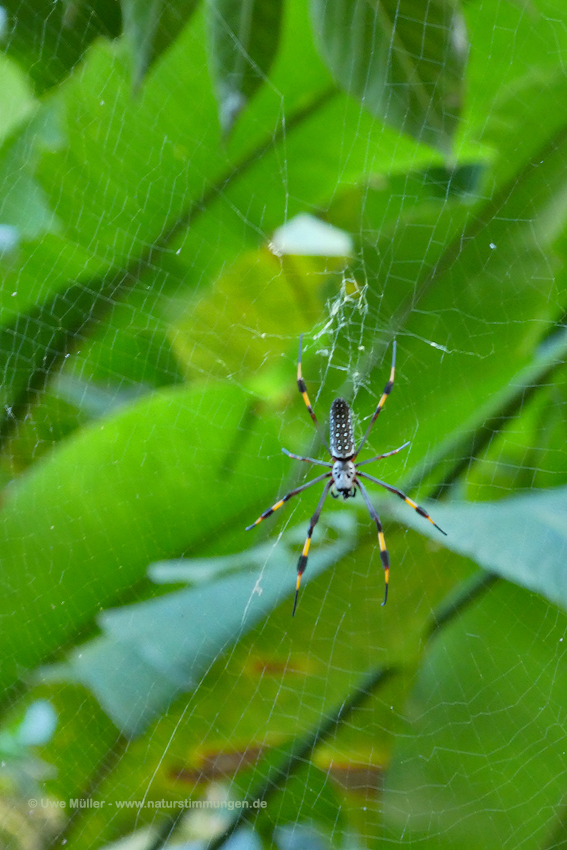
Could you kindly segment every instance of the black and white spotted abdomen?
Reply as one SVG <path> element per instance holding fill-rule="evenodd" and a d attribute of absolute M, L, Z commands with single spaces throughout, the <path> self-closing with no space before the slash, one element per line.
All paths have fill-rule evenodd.
<path fill-rule="evenodd" d="M 355 452 L 354 438 L 351 412 L 348 403 L 342 398 L 336 398 L 332 404 L 330 414 L 330 443 L 331 453 L 333 457 L 341 459 L 351 458 Z"/>

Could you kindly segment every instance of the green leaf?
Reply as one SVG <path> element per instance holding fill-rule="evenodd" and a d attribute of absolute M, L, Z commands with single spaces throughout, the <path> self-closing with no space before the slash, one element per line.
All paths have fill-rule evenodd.
<path fill-rule="evenodd" d="M 9 37 L 6 41 L 6 51 L 23 65 L 40 93 L 58 84 L 80 60 L 85 50 L 93 40 L 102 35 L 111 38 L 118 37 L 121 29 L 121 18 L 118 0 L 67 0 L 55 4 L 48 0 L 26 0 L 25 4 L 16 0 L 7 0 L 2 4 L 8 15 Z"/>
<path fill-rule="evenodd" d="M 564 800 L 565 741 L 562 717 L 567 698 L 567 677 L 564 646 L 567 618 L 543 600 L 509 584 L 499 583 L 476 605 L 435 638 L 419 674 L 417 683 L 406 710 L 407 723 L 394 751 L 393 763 L 386 776 L 383 809 L 388 844 L 443 850 L 465 847 L 469 850 L 501 850 L 513 834 L 513 847 L 548 848 L 561 846 L 554 839 L 554 820 L 562 815 Z"/>
<path fill-rule="evenodd" d="M 0 615 L 5 617 L 3 684 L 8 687 L 24 669 L 33 666 L 90 622 L 101 607 L 111 605 L 136 582 L 143 580 L 148 563 L 176 555 L 207 535 L 215 536 L 225 520 L 225 503 L 231 504 L 243 529 L 245 524 L 244 510 L 254 514 L 256 500 L 274 489 L 270 480 L 263 489 L 247 473 L 246 443 L 256 432 L 253 418 L 248 417 L 243 443 L 233 447 L 226 441 L 246 415 L 249 403 L 241 390 L 224 386 L 208 386 L 206 390 L 178 387 L 159 392 L 125 408 L 116 415 L 86 427 L 13 483 L 4 501 L 0 537 L 5 592 L 0 601 Z M 263 426 L 261 439 L 279 459 L 279 447 Z M 29 640 L 29 616 L 43 626 Z M 238 481 L 238 499 L 234 503 L 234 481 Z"/>
<path fill-rule="evenodd" d="M 560 487 L 545 491 L 541 491 L 493 502 L 436 503 L 427 507 L 436 521 L 447 533 L 442 543 L 455 552 L 471 558 L 480 566 L 497 574 L 506 579 L 544 596 L 551 601 L 567 608 L 567 574 L 565 570 L 567 559 L 567 487 Z M 402 521 L 433 537 L 435 532 L 429 530 L 427 523 L 418 523 L 404 512 Z M 396 516 L 402 516 L 396 509 Z"/>
<path fill-rule="evenodd" d="M 130 44 L 132 56 L 134 88 L 139 86 L 149 68 L 175 40 L 195 10 L 198 0 L 121 0 L 122 13 L 124 24 L 124 33 Z"/>
<path fill-rule="evenodd" d="M 16 64 L 3 55 L 0 55 L 0 142 L 4 141 L 7 136 L 26 118 L 31 114 L 35 106 L 35 102 L 26 77 Z M 0 245 L 0 253 L 2 249 Z"/>
<path fill-rule="evenodd" d="M 402 132 L 408 133 L 418 140 L 447 152 L 458 123 L 463 95 L 463 79 L 467 47 L 465 24 L 457 5 L 453 0 L 434 0 L 426 3 L 420 0 L 312 0 L 311 4 L 314 30 L 319 42 L 321 52 L 334 77 L 344 90 L 358 98 L 370 112 Z"/>
<path fill-rule="evenodd" d="M 119 287 L 111 283 L 102 287 L 101 293 L 94 293 L 86 287 L 78 285 L 56 295 L 50 302 L 28 312 L 19 314 L 12 324 L 0 328 L 0 367 L 5 375 L 0 394 L 0 400 L 3 410 L 0 420 L 0 440 L 5 440 L 16 427 L 22 413 L 43 389 L 51 371 L 60 365 L 67 351 L 75 345 L 78 337 L 96 324 L 101 311 L 106 309 L 108 300 L 118 296 Z M 15 348 L 13 342 L 16 337 L 20 344 Z"/>
<path fill-rule="evenodd" d="M 230 558 L 231 568 L 239 568 L 239 572 L 199 586 L 105 613 L 98 619 L 105 636 L 74 650 L 67 666 L 56 668 L 55 673 L 81 682 L 91 689 L 121 732 L 128 736 L 139 735 L 151 720 L 165 711 L 178 693 L 194 691 L 214 660 L 240 640 L 284 598 L 291 619 L 291 596 L 294 592 L 297 552 L 289 543 L 300 545 L 306 534 L 303 526 L 286 534 L 280 545 L 265 544 Z M 322 525 L 330 526 L 339 534 L 338 540 L 313 552 L 305 578 L 305 584 L 335 563 L 353 546 L 356 529 L 355 517 L 351 512 L 333 513 Z M 193 568 L 193 561 L 175 562 L 171 570 L 178 573 L 177 581 L 183 580 L 184 572 Z M 227 559 L 210 558 L 207 565 L 211 571 Z M 196 565 L 205 566 L 200 559 Z"/>
<path fill-rule="evenodd" d="M 230 131 L 238 115 L 257 89 L 266 79 L 278 50 L 284 0 L 210 0 L 208 6 L 212 71 L 216 85 L 220 124 L 225 135 Z"/>

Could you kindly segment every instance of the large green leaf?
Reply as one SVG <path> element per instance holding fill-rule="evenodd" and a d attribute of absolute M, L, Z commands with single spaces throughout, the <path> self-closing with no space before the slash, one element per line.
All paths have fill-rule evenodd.
<path fill-rule="evenodd" d="M 300 544 L 306 534 L 302 528 L 287 535 L 280 545 L 267 544 L 229 559 L 232 569 L 239 569 L 237 574 L 219 578 L 199 586 L 117 610 L 106 612 L 98 619 L 105 635 L 74 651 L 67 666 L 59 672 L 90 687 L 123 734 L 130 736 L 142 733 L 150 721 L 164 712 L 180 691 L 193 692 L 213 662 L 237 643 L 284 598 L 288 596 L 288 609 L 291 617 L 291 596 L 294 589 L 297 554 L 288 543 Z M 310 561 L 305 584 L 343 556 L 354 544 L 354 516 L 335 513 L 328 522 L 340 536 L 339 540 L 317 550 Z M 180 582 L 186 573 L 193 574 L 193 562 L 176 561 L 169 568 L 170 580 Z M 217 559 L 211 558 L 209 562 L 197 561 L 199 568 L 214 572 Z"/>
<path fill-rule="evenodd" d="M 531 493 L 494 502 L 437 504 L 431 508 L 436 520 L 448 534 L 444 544 L 456 552 L 472 559 L 480 566 L 541 595 L 567 609 L 567 577 L 565 569 L 567 554 L 567 488 L 561 487 L 545 491 Z"/>
<path fill-rule="evenodd" d="M 115 37 L 119 35 L 121 27 L 120 7 L 117 0 L 76 0 L 55 5 L 48 0 L 28 0 L 24 3 L 13 0 L 8 0 L 2 5 L 8 16 L 6 47 L 9 53 L 24 65 L 40 93 L 60 82 L 80 60 L 89 44 L 100 35 Z"/>
<path fill-rule="evenodd" d="M 17 68 L 16 64 L 12 62 L 5 56 L 0 56 L 0 142 L 4 142 L 11 132 L 28 117 L 36 105 L 27 80 L 24 74 Z M 5 248 L 3 239 L 0 245 L 0 251 L 4 252 Z"/>
<path fill-rule="evenodd" d="M 121 5 L 124 24 L 124 34 L 130 45 L 132 58 L 134 87 L 139 87 L 148 69 L 177 38 L 194 11 L 199 0 L 121 0 Z"/>
<path fill-rule="evenodd" d="M 228 0 L 211 0 L 208 4 L 212 72 L 215 79 L 219 109 L 220 124 L 225 134 L 230 130 L 239 113 L 260 85 L 265 83 L 278 49 L 283 8 L 283 0 Z"/>
<path fill-rule="evenodd" d="M 476 850 L 500 849 L 513 834 L 514 846 L 529 848 L 558 846 L 554 841 L 546 842 L 559 825 L 564 795 L 565 754 L 562 711 L 567 697 L 564 638 L 567 625 L 565 615 L 523 590 L 501 583 L 442 635 L 438 635 L 425 659 L 407 709 L 407 724 L 395 750 L 393 764 L 387 775 L 383 810 L 387 839 L 403 846 L 450 849 L 461 846 Z"/>
<path fill-rule="evenodd" d="M 193 390 L 179 387 L 160 392 L 86 428 L 17 480 L 5 499 L 0 529 L 3 569 L 6 591 L 0 604 L 6 624 L 3 639 L 5 658 L 2 673 L 4 687 L 12 683 L 24 669 L 35 665 L 90 623 L 100 607 L 112 604 L 135 583 L 143 580 L 148 563 L 180 553 L 216 530 L 223 521 L 224 504 L 233 504 L 239 514 L 247 504 L 250 514 L 256 498 L 242 453 L 245 443 L 232 458 L 227 438 L 244 418 L 247 402 L 240 390 L 222 387 Z M 248 419 L 245 442 L 253 436 L 253 420 Z M 39 626 L 29 640 L 29 618 Z M 235 480 L 239 481 L 237 502 L 231 502 Z M 272 444 L 272 453 L 279 453 L 279 447 Z"/>
<path fill-rule="evenodd" d="M 322 54 L 339 84 L 348 92 L 354 95 L 375 115 L 402 132 L 409 133 L 419 140 L 448 152 L 459 118 L 463 96 L 465 58 L 467 53 L 467 39 L 464 21 L 455 0 L 435 0 L 425 3 L 417 0 L 312 0 L 313 25 Z"/>

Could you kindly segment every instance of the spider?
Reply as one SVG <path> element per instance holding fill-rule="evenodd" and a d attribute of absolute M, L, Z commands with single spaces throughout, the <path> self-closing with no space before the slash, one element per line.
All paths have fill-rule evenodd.
<path fill-rule="evenodd" d="M 295 615 L 302 576 L 306 569 L 312 534 L 321 514 L 324 503 L 329 493 L 335 498 L 342 496 L 344 500 L 355 496 L 358 488 L 377 529 L 380 555 L 385 575 L 385 589 L 383 605 L 387 603 L 390 563 L 382 525 L 361 478 L 375 483 L 401 498 L 419 514 L 433 524 L 442 534 L 447 535 L 432 519 L 427 512 L 398 489 L 364 472 L 358 471 L 361 466 L 395 455 L 409 445 L 409 440 L 398 448 L 358 463 L 354 462 L 367 440 L 371 430 L 393 387 L 395 374 L 396 340 L 393 341 L 390 376 L 358 449 L 355 446 L 351 410 L 344 398 L 337 398 L 332 402 L 329 421 L 330 439 L 328 444 L 320 430 L 320 426 L 309 399 L 301 369 L 302 339 L 300 335 L 297 375 L 297 385 L 309 413 L 332 459 L 332 463 L 308 457 L 299 456 L 282 447 L 283 452 L 290 458 L 331 469 L 290 492 L 263 513 L 246 531 L 250 530 L 268 517 L 292 497 L 318 483 L 328 479 L 310 523 L 305 543 L 297 565 L 297 578 L 292 615 Z"/>

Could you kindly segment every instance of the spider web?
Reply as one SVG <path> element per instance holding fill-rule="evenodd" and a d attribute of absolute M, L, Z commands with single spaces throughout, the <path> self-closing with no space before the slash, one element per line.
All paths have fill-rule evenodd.
<path fill-rule="evenodd" d="M 3 847 L 27 848 L 300 847 L 564 847 L 566 556 L 565 350 L 565 66 L 567 12 L 553 1 L 467 3 L 463 10 L 469 44 L 466 103 L 450 158 L 431 145 L 431 128 L 415 139 L 416 106 L 410 98 L 400 127 L 370 112 L 370 89 L 332 76 L 303 4 L 289 0 L 278 45 L 271 42 L 274 24 L 264 24 L 264 51 L 235 33 L 230 7 L 216 2 L 189 15 L 183 3 L 161 5 L 154 54 L 131 33 L 136 4 L 124 4 L 125 37 L 99 2 L 54 40 L 47 22 L 39 37 L 24 8 L 7 4 L 2 65 L 2 346 L 4 413 L 2 424 L 3 703 L 0 826 Z M 328 459 L 295 385 L 299 336 L 303 335 L 303 376 L 325 435 L 331 400 L 343 395 L 352 405 L 357 443 L 365 432 L 388 379 L 393 339 L 397 341 L 396 383 L 359 460 L 411 443 L 407 449 L 364 470 L 409 493 L 448 533 L 447 539 L 390 493 L 367 485 L 384 525 L 392 566 L 387 607 L 377 533 L 361 498 L 327 501 L 313 539 L 296 615 L 291 617 L 297 560 L 323 485 L 309 489 L 246 535 L 244 526 L 318 471 L 282 455 L 281 450 Z M 211 31 L 219 40 L 217 66 L 231 42 L 256 81 L 237 68 L 215 92 Z M 422 18 L 421 3 L 394 3 L 398 31 Z"/>

